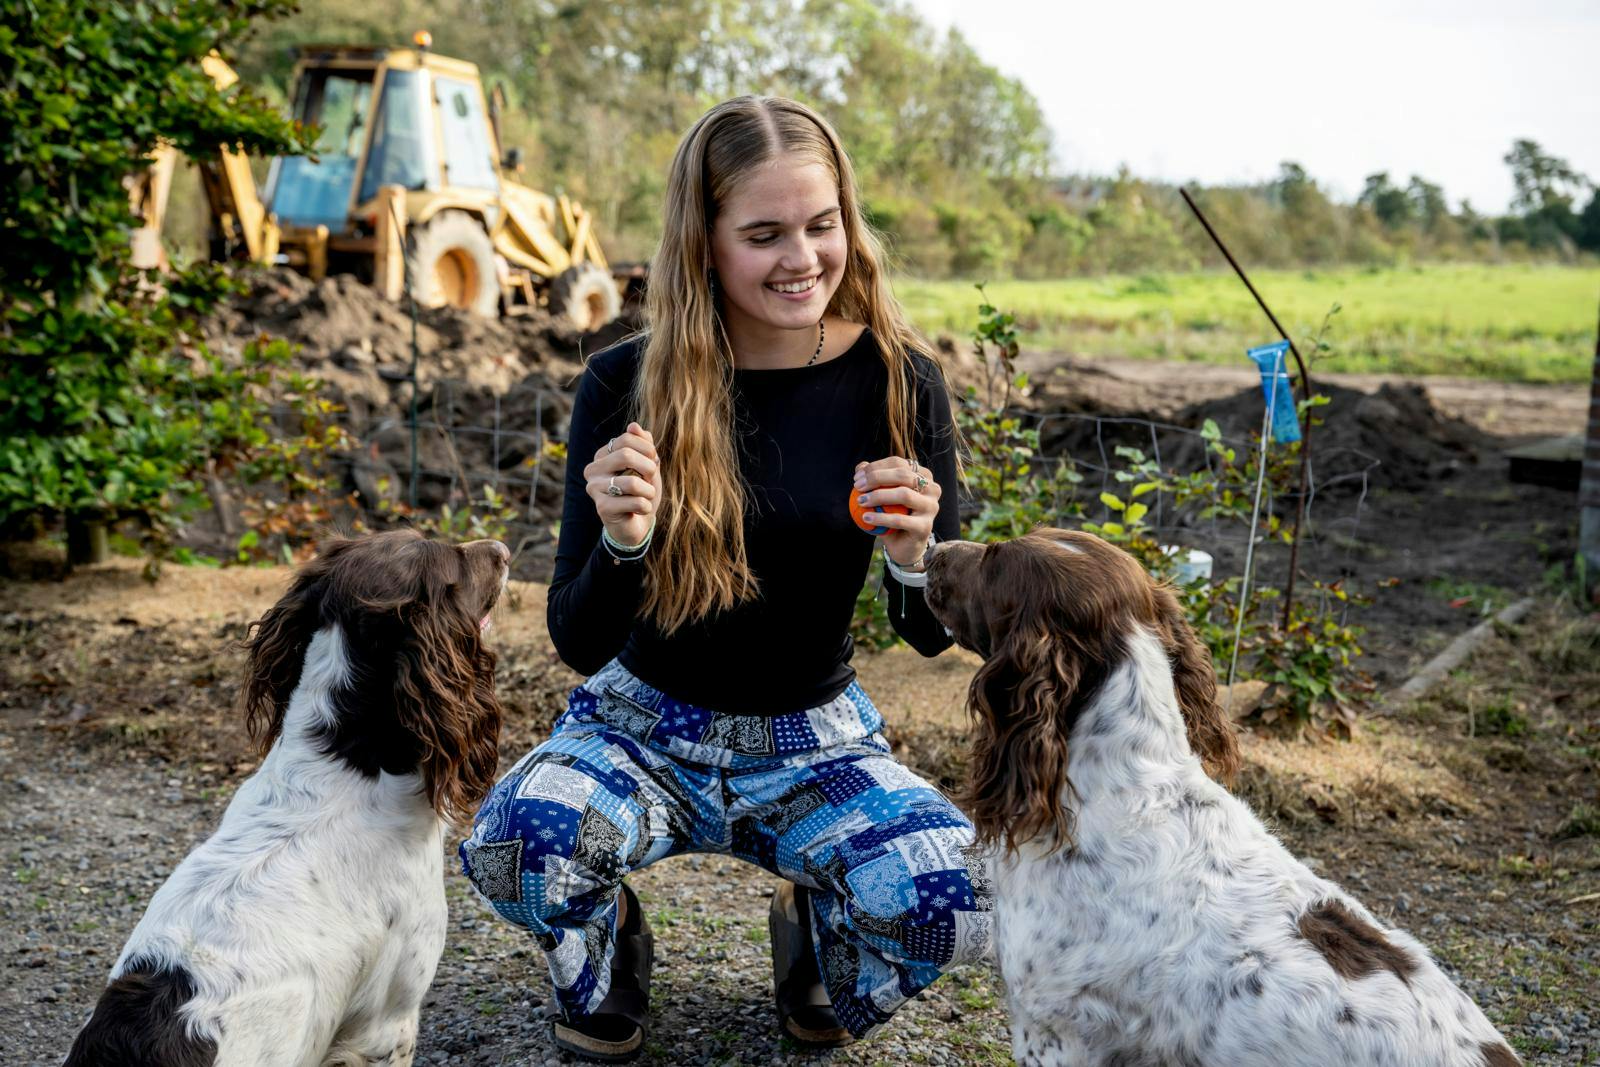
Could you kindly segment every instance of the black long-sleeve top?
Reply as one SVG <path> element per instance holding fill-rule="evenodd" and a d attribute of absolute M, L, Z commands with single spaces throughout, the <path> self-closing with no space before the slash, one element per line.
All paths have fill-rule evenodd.
<path fill-rule="evenodd" d="M 643 341 L 631 338 L 592 357 L 580 382 L 571 419 L 563 516 L 548 603 L 548 628 L 562 661 L 586 676 L 614 657 L 645 682 L 683 702 L 730 714 L 775 715 L 817 706 L 837 697 L 852 682 L 850 622 L 877 540 L 852 523 L 848 510 L 855 464 L 892 455 L 885 415 L 887 372 L 870 329 L 840 356 L 811 367 L 735 371 L 733 400 L 738 457 L 749 494 L 744 527 L 748 562 L 760 585 L 758 597 L 664 635 L 650 619 L 639 617 L 645 564 L 617 560 L 600 542 L 602 527 L 581 473 L 603 443 L 626 430 Z M 917 459 L 944 490 L 933 531 L 941 542 L 959 536 L 954 433 L 947 389 L 934 362 L 914 353 Z M 917 590 L 885 576 L 890 619 L 898 634 L 925 656 L 935 656 L 952 643 Z"/>

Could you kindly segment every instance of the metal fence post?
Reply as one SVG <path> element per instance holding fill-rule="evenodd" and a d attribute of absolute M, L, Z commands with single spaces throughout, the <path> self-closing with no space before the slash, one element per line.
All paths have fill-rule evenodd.
<path fill-rule="evenodd" d="M 1579 581 L 1582 596 L 1588 600 L 1600 595 L 1600 328 L 1597 328 L 1595 355 L 1592 371 L 1591 392 L 1579 495 L 1580 515 L 1579 563 L 1580 569 Z"/>
<path fill-rule="evenodd" d="M 529 492 L 527 518 L 530 523 L 534 520 L 537 496 L 543 459 L 544 441 L 542 426 L 545 392 L 541 389 L 536 391 L 536 406 L 534 428 L 534 442 L 533 451 L 534 459 L 532 480 Z"/>

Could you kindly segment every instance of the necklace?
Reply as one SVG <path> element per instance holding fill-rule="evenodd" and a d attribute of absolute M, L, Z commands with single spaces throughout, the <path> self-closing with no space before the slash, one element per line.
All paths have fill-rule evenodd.
<path fill-rule="evenodd" d="M 818 324 L 819 332 L 819 338 L 816 348 L 807 362 L 804 366 L 809 367 L 815 364 L 822 351 L 825 338 L 825 324 L 820 319 Z"/>

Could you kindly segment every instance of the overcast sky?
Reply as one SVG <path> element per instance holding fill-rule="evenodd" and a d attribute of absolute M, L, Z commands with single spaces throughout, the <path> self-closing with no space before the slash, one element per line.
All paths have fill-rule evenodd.
<path fill-rule="evenodd" d="M 1355 198 L 1367 174 L 1386 169 L 1400 185 L 1414 172 L 1442 185 L 1453 206 L 1466 196 L 1479 211 L 1504 212 L 1513 191 L 1503 157 L 1514 139 L 1527 137 L 1600 182 L 1600 0 L 1351 0 L 1315 5 L 1289 0 L 1141 0 L 909 0 L 936 27 L 957 27 L 985 60 L 1024 83 L 1038 99 L 1053 130 L 1056 155 L 1063 172 L 1111 173 L 1123 162 L 1141 176 L 1217 183 L 1271 178 L 1282 160 L 1296 160 L 1342 200 Z"/>

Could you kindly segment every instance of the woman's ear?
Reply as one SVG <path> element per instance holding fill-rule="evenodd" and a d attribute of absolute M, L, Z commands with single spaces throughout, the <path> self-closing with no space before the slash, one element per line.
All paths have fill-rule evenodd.
<path fill-rule="evenodd" d="M 1083 676 L 1083 664 L 1066 643 L 1054 635 L 1043 613 L 1033 611 L 1018 613 L 1006 635 L 975 675 L 969 687 L 968 709 L 976 728 L 967 783 L 962 800 L 975 825 L 980 844 L 1003 842 L 1008 850 L 1041 835 L 1049 837 L 1053 848 L 1071 846 L 1073 825 L 1060 796 L 1071 786 L 1067 776 L 1068 744 L 1072 724 L 1068 716 Z"/>
<path fill-rule="evenodd" d="M 1153 591 L 1162 642 L 1171 661 L 1175 691 L 1191 748 L 1201 760 L 1208 774 L 1230 785 L 1239 769 L 1240 759 L 1236 731 L 1216 700 L 1216 675 L 1209 651 L 1194 633 L 1172 589 L 1165 585 L 1157 585 Z"/>
<path fill-rule="evenodd" d="M 444 818 L 456 821 L 469 818 L 494 781 L 502 713 L 494 688 L 494 654 L 483 646 L 477 618 L 460 603 L 461 587 L 441 588 L 433 599 L 416 601 L 404 608 L 406 631 L 399 651 L 394 693 L 397 720 L 418 740 L 419 766 L 429 804 Z"/>

